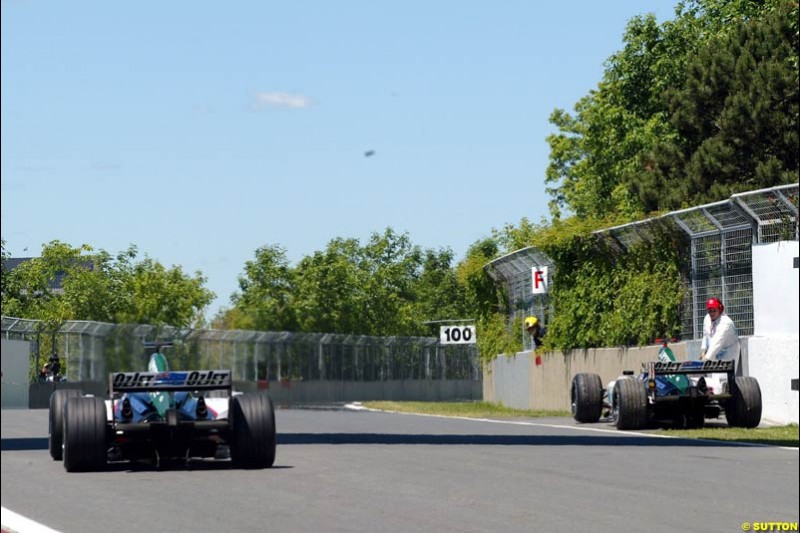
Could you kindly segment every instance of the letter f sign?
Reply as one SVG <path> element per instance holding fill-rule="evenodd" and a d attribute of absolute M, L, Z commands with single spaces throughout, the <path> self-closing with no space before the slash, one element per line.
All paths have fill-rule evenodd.
<path fill-rule="evenodd" d="M 532 294 L 544 294 L 548 292 L 547 277 L 548 267 L 544 266 L 532 267 Z"/>

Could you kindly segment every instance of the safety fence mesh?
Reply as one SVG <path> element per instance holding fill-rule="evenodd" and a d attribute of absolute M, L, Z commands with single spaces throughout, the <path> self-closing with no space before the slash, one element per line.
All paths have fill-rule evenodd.
<path fill-rule="evenodd" d="M 233 369 L 234 380 L 304 381 L 313 380 L 374 381 L 418 379 L 478 380 L 482 378 L 476 344 L 442 345 L 436 337 L 380 337 L 318 333 L 267 332 L 240 330 L 184 329 L 146 325 L 122 325 L 85 321 L 68 321 L 52 329 L 43 322 L 3 316 L 2 321 L 2 336 L 7 339 L 30 341 L 33 369 L 39 368 L 54 353 L 58 354 L 64 367 L 62 374 L 70 381 L 107 379 L 108 372 L 144 370 L 147 366 L 148 355 L 143 346 L 143 342 L 172 342 L 172 346 L 164 349 L 172 369 Z"/>
<path fill-rule="evenodd" d="M 740 335 L 753 335 L 753 309 L 752 246 L 784 240 L 798 240 L 798 184 L 791 184 L 733 195 L 728 200 L 673 212 L 654 218 L 597 231 L 594 235 L 606 253 L 625 254 L 633 247 L 653 241 L 665 232 L 681 236 L 679 246 L 686 248 L 684 270 L 687 274 L 682 311 L 682 336 L 684 340 L 701 338 L 706 299 L 713 297 L 722 298 L 726 312 L 736 324 Z M 550 313 L 548 295 L 533 295 L 531 289 L 531 271 L 532 267 L 549 266 L 548 277 L 552 277 L 555 268 L 550 260 L 534 247 L 528 247 L 494 260 L 485 267 L 494 279 L 506 285 L 509 295 L 511 321 L 523 313 L 546 317 Z"/>

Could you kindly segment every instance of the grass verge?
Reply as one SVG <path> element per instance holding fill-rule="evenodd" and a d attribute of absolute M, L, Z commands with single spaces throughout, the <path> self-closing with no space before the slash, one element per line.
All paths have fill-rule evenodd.
<path fill-rule="evenodd" d="M 410 413 L 477 418 L 525 418 L 560 417 L 571 416 L 568 411 L 524 410 L 511 408 L 487 402 L 403 402 L 381 401 L 362 402 L 363 406 L 374 409 Z"/>
<path fill-rule="evenodd" d="M 363 406 L 374 409 L 409 413 L 476 418 L 526 418 L 571 417 L 569 411 L 551 411 L 515 409 L 487 402 L 407 402 L 371 401 L 362 403 Z M 753 429 L 735 428 L 724 426 L 717 426 L 694 430 L 659 429 L 654 432 L 677 437 L 716 440 L 800 448 L 800 438 L 797 423 L 783 426 L 763 427 Z"/>
<path fill-rule="evenodd" d="M 736 442 L 751 443 L 798 448 L 800 441 L 797 423 L 783 426 L 761 427 L 752 429 L 724 427 L 710 427 L 694 430 L 660 430 L 663 434 L 671 436 Z"/>

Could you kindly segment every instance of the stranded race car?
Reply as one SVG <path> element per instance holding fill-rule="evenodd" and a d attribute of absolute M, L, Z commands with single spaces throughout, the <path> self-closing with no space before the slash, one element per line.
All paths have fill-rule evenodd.
<path fill-rule="evenodd" d="M 265 468 L 273 466 L 276 450 L 276 434 L 273 403 L 269 397 L 261 394 L 242 394 L 233 392 L 231 370 L 187 371 L 167 371 L 165 358 L 157 351 L 151 358 L 148 372 L 116 372 L 110 374 L 109 400 L 83 395 L 76 389 L 58 389 L 50 396 L 49 451 L 54 460 L 63 460 L 65 469 L 70 472 L 103 470 L 109 461 L 154 459 L 158 466 L 162 458 L 227 457 L 228 453 L 234 465 L 245 468 Z"/>
<path fill-rule="evenodd" d="M 618 429 L 640 429 L 653 422 L 664 422 L 683 428 L 702 428 L 707 418 L 716 420 L 723 412 L 730 427 L 756 428 L 761 421 L 762 405 L 760 386 L 755 378 L 735 375 L 735 361 L 676 361 L 672 352 L 664 342 L 657 362 L 643 363 L 640 375 L 635 377 L 632 371 L 626 371 L 604 389 L 599 374 L 580 373 L 574 376 L 571 387 L 571 412 L 576 421 L 586 423 L 597 422 L 604 413 Z"/>

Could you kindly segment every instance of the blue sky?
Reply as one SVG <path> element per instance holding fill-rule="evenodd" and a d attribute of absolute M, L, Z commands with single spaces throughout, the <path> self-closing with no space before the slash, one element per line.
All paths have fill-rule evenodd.
<path fill-rule="evenodd" d="M 554 131 L 547 119 L 554 108 L 571 108 L 601 80 L 604 60 L 621 48 L 624 28 L 632 16 L 652 11 L 660 22 L 674 18 L 675 1 L 616 0 L 612 2 L 457 1 L 131 2 L 62 2 L 35 0 L 2 0 L 2 235 L 12 256 L 38 256 L 42 244 L 57 239 L 75 246 L 86 243 L 114 254 L 132 245 L 167 266 L 179 265 L 189 274 L 201 270 L 217 297 L 208 314 L 227 304 L 245 264 L 260 246 L 279 243 L 293 263 L 339 237 L 365 238 L 390 226 L 424 248 L 451 248 L 460 259 L 469 245 L 505 224 L 548 216 L 544 179 L 549 151 L 545 137 Z"/>

